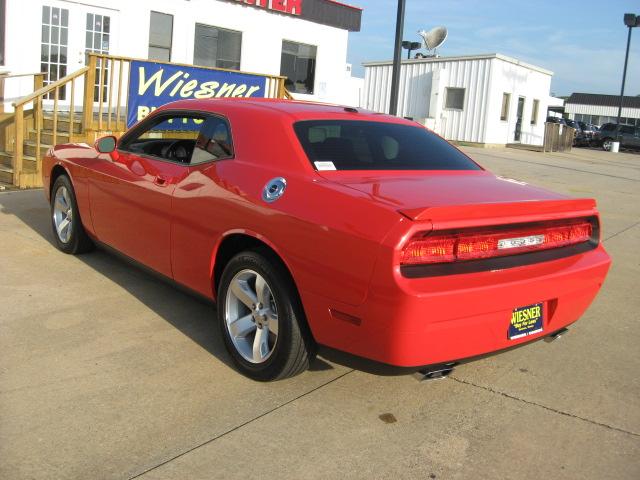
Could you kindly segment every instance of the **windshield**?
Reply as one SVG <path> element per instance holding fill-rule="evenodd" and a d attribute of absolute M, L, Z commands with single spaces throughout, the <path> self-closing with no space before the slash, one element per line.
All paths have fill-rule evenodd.
<path fill-rule="evenodd" d="M 440 137 L 419 126 L 413 126 L 383 122 L 335 120 L 313 120 L 294 123 L 294 128 L 306 154 L 317 170 L 481 170 L 481 168 L 465 155 Z"/>

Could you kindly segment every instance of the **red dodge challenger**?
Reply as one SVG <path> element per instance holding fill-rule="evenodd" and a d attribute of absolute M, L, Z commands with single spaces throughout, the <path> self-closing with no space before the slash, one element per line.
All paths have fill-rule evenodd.
<path fill-rule="evenodd" d="M 446 364 L 506 348 L 557 333 L 583 315 L 605 279 L 611 261 L 600 242 L 600 224 L 594 200 L 570 198 L 489 172 L 444 140 L 413 121 L 347 107 L 267 99 L 181 100 L 158 109 L 119 138 L 101 137 L 93 147 L 73 143 L 54 147 L 43 161 L 43 179 L 57 245 L 65 253 L 78 254 L 102 244 L 216 302 L 221 335 L 239 371 L 259 381 L 285 378 L 306 370 L 319 344 L 394 366 L 419 368 Z"/>

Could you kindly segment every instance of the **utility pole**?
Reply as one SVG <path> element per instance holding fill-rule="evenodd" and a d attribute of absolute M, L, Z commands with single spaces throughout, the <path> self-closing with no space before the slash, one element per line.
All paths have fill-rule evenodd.
<path fill-rule="evenodd" d="M 396 115 L 398 110 L 398 97 L 399 81 L 401 65 L 402 39 L 404 27 L 405 5 L 405 0 L 398 0 L 396 28 L 393 65 L 391 86 L 389 112 L 392 115 Z"/>
<path fill-rule="evenodd" d="M 624 15 L 624 22 L 628 29 L 628 36 L 627 41 L 625 58 L 623 72 L 623 76 L 619 104 L 617 119 L 617 124 L 620 124 L 623 105 L 626 76 L 631 39 L 632 29 L 640 24 L 640 16 L 633 14 L 628 13 Z"/>

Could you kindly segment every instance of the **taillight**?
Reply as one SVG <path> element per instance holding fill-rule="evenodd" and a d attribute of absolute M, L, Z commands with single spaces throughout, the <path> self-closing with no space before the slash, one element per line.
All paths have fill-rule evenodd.
<path fill-rule="evenodd" d="M 443 232 L 432 232 L 415 236 L 402 248 L 400 264 L 405 265 L 430 264 L 483 259 L 562 247 L 589 241 L 593 233 L 592 223 L 585 220 L 540 223 L 534 226 L 506 227 L 497 227 L 493 229 L 472 229 Z"/>

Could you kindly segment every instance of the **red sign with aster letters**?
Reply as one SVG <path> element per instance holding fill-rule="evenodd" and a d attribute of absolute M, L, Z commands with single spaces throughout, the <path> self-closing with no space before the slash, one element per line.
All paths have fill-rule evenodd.
<path fill-rule="evenodd" d="M 238 2 L 257 7 L 275 11 L 295 15 L 301 15 L 302 11 L 302 6 L 303 0 L 235 0 Z"/>

